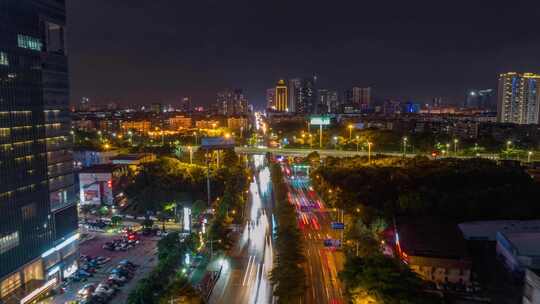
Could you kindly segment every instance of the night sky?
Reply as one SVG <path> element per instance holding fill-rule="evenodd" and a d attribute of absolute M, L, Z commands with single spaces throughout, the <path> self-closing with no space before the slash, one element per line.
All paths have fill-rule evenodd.
<path fill-rule="evenodd" d="M 174 103 L 182 96 L 193 96 L 194 103 L 207 104 L 214 101 L 216 92 L 226 87 L 244 88 L 252 104 L 262 106 L 265 101 L 265 90 L 282 77 L 318 75 L 320 87 L 342 90 L 353 85 L 371 86 L 376 99 L 395 98 L 425 101 L 439 95 L 449 101 L 461 102 L 468 88 L 496 88 L 498 73 L 512 70 L 540 72 L 540 1 L 487 1 L 479 0 L 457 1 L 285 1 L 255 0 L 249 1 L 169 0 L 67 0 L 72 91 L 72 102 L 86 96 L 97 102 L 119 101 L 123 105 L 155 102 Z"/>

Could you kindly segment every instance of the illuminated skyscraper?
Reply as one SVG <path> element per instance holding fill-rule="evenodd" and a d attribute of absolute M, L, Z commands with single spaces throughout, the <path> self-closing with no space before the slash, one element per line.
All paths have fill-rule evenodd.
<path fill-rule="evenodd" d="M 499 122 L 522 124 L 539 124 L 540 106 L 540 76 L 532 73 L 525 73 L 521 74 L 512 72 L 499 75 L 498 100 L 498 104 L 497 109 Z"/>
<path fill-rule="evenodd" d="M 288 98 L 288 90 L 287 85 L 283 79 L 282 79 L 278 81 L 278 82 L 275 89 L 275 107 L 277 111 L 283 112 L 287 112 L 289 111 Z"/>
<path fill-rule="evenodd" d="M 61 0 L 5 0 L 0 2 L 0 93 L 0 303 L 28 303 L 57 285 L 76 269 L 78 257 L 78 223 L 72 163 L 69 106 L 69 88 L 68 65 L 65 43 L 65 2 Z"/>

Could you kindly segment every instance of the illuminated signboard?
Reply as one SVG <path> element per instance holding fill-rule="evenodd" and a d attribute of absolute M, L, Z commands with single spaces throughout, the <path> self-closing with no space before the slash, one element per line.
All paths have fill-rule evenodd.
<path fill-rule="evenodd" d="M 191 209 L 187 207 L 184 207 L 183 210 L 183 227 L 184 231 L 190 231 L 191 229 Z"/>
<path fill-rule="evenodd" d="M 330 117 L 326 116 L 311 116 L 310 120 L 310 124 L 313 125 L 330 125 Z"/>

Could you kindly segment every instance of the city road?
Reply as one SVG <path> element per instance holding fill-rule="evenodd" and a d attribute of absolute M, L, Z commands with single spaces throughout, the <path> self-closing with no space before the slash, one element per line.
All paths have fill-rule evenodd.
<path fill-rule="evenodd" d="M 255 171 L 249 190 L 249 204 L 247 220 L 243 228 L 240 238 L 226 258 L 222 262 L 217 264 L 221 271 L 221 275 L 215 285 L 209 300 L 211 304 L 216 303 L 261 304 L 272 303 L 272 288 L 268 278 L 273 264 L 273 247 L 271 231 L 272 213 L 272 204 L 270 188 L 270 172 L 265 163 L 265 155 L 253 155 L 252 158 Z"/>
<path fill-rule="evenodd" d="M 331 226 L 332 222 L 337 220 L 339 215 L 335 212 L 326 210 L 324 203 L 311 187 L 309 177 L 305 175 L 303 176 L 294 175 L 288 165 L 284 164 L 283 166 L 289 189 L 289 200 L 295 204 L 297 209 L 299 226 L 304 237 L 304 252 L 306 259 L 306 272 L 308 289 L 307 289 L 304 303 L 328 303 L 333 304 L 346 303 L 344 298 L 342 285 L 338 277 L 338 272 L 343 269 L 344 257 L 343 253 L 335 248 L 328 248 L 324 246 L 324 239 L 340 240 L 341 236 L 341 230 L 333 230 Z"/>

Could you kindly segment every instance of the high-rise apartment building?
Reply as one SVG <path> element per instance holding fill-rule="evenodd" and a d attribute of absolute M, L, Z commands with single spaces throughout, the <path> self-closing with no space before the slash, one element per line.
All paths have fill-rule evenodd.
<path fill-rule="evenodd" d="M 77 269 L 78 251 L 78 224 L 70 143 L 69 91 L 68 66 L 65 43 L 65 0 L 5 0 L 0 2 L 0 303 L 29 303 L 58 284 Z"/>
<path fill-rule="evenodd" d="M 296 112 L 302 114 L 318 113 L 317 112 L 316 76 L 312 78 L 307 78 L 302 80 L 302 85 L 299 92 L 299 96 L 297 100 Z"/>
<path fill-rule="evenodd" d="M 365 110 L 369 108 L 371 104 L 371 87 L 359 87 L 355 86 L 345 92 L 345 103 L 357 110 Z"/>
<path fill-rule="evenodd" d="M 337 113 L 337 112 L 339 105 L 338 95 L 337 91 L 325 89 L 318 89 L 317 96 L 319 113 Z"/>
<path fill-rule="evenodd" d="M 287 112 L 289 111 L 288 98 L 288 89 L 287 85 L 283 79 L 280 79 L 276 85 L 275 92 L 275 105 L 276 111 L 283 112 Z"/>
<path fill-rule="evenodd" d="M 266 90 L 266 97 L 267 109 L 270 109 L 275 110 L 275 88 L 271 88 Z"/>
<path fill-rule="evenodd" d="M 217 105 L 220 114 L 227 116 L 243 115 L 248 113 L 248 102 L 246 97 L 244 94 L 242 89 L 236 89 L 232 90 L 228 89 L 217 94 Z"/>
<path fill-rule="evenodd" d="M 183 113 L 188 113 L 192 111 L 192 102 L 191 97 L 182 97 L 180 105 L 180 111 L 185 112 Z"/>
<path fill-rule="evenodd" d="M 288 87 L 289 108 L 290 112 L 294 113 L 298 112 L 298 109 L 303 107 L 300 105 L 299 107 L 299 101 L 302 85 L 302 79 L 300 78 L 294 78 L 289 80 Z"/>
<path fill-rule="evenodd" d="M 540 75 L 529 73 L 520 73 L 510 72 L 499 75 L 497 117 L 499 122 L 507 123 L 526 124 L 538 124 L 540 112 Z"/>

